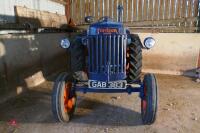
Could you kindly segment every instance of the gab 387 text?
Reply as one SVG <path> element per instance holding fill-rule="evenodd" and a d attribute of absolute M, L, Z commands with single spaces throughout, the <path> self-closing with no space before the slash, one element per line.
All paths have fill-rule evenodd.
<path fill-rule="evenodd" d="M 115 81 L 111 82 L 97 81 L 90 81 L 89 83 L 89 87 L 92 88 L 124 88 L 123 85 L 124 87 L 123 82 L 117 81 L 113 82 Z"/>

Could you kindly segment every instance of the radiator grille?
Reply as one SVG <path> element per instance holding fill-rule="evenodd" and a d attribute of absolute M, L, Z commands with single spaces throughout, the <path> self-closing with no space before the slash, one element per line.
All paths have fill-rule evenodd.
<path fill-rule="evenodd" d="M 98 73 L 111 74 L 124 73 L 126 68 L 126 46 L 127 36 L 125 35 L 92 35 L 90 36 L 89 37 L 88 42 L 89 62 L 89 72 L 92 73 Z"/>

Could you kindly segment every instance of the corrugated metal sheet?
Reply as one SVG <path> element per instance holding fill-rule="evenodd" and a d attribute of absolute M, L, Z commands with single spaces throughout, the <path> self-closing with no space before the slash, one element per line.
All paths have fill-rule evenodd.
<path fill-rule="evenodd" d="M 43 11 L 47 11 L 52 13 L 56 13 L 62 15 L 66 14 L 65 13 L 65 6 L 59 3 L 54 2 L 49 0 L 0 0 L 0 22 L 5 21 L 11 23 L 15 22 L 15 15 L 14 6 L 24 6 L 28 8 Z"/>

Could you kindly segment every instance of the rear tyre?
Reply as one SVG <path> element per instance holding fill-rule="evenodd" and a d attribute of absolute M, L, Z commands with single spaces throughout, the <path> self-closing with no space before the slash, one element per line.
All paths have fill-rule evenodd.
<path fill-rule="evenodd" d="M 142 65 L 142 45 L 138 35 L 131 35 L 131 44 L 128 46 L 127 51 L 127 79 L 128 82 L 133 82 L 139 80 L 141 75 Z"/>
<path fill-rule="evenodd" d="M 156 79 L 154 75 L 152 74 L 146 74 L 144 77 L 143 86 L 144 84 L 143 91 L 143 95 L 141 99 L 141 110 L 142 120 L 144 124 L 148 124 L 149 125 L 154 123 L 156 119 L 157 110 L 158 102 L 158 89 Z"/>
<path fill-rule="evenodd" d="M 70 50 L 71 60 L 71 71 L 74 72 L 81 71 L 85 70 L 86 65 L 85 60 L 86 62 L 85 47 L 82 43 L 80 39 L 74 39 L 72 42 Z"/>
<path fill-rule="evenodd" d="M 76 100 L 76 95 L 74 90 L 72 81 L 67 73 L 61 73 L 56 80 L 53 88 L 52 97 L 52 110 L 54 118 L 58 121 L 63 122 L 68 122 L 71 118 L 72 117 L 75 110 Z"/>

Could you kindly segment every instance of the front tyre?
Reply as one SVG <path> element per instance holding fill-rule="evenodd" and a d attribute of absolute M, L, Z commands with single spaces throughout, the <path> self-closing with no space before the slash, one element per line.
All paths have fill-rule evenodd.
<path fill-rule="evenodd" d="M 61 73 L 56 80 L 53 87 L 52 98 L 52 110 L 54 118 L 58 121 L 63 122 L 68 122 L 71 118 L 72 117 L 75 110 L 76 100 L 76 95 L 74 90 L 72 81 L 67 73 Z"/>
<path fill-rule="evenodd" d="M 154 123 L 156 119 L 157 110 L 158 102 L 158 89 L 156 79 L 154 75 L 152 74 L 147 74 L 144 76 L 143 87 L 143 95 L 141 101 L 141 108 L 142 120 L 144 124 L 148 124 L 149 125 Z"/>

